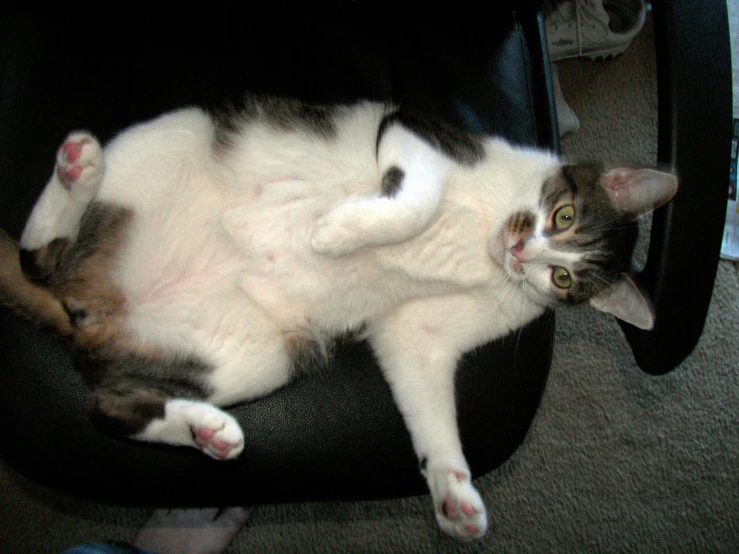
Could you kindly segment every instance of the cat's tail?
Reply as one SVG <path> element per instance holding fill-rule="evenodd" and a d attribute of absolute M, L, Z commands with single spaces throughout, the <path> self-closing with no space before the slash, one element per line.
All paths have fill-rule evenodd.
<path fill-rule="evenodd" d="M 21 268 L 18 245 L 4 232 L 0 229 L 0 304 L 10 308 L 17 313 L 29 319 L 41 327 L 48 328 L 66 338 L 73 336 L 75 329 L 66 310 L 59 299 L 54 296 L 48 289 L 33 283 L 27 279 Z"/>

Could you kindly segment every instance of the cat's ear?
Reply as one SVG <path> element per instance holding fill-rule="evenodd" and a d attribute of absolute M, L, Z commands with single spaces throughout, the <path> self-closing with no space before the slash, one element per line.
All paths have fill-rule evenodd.
<path fill-rule="evenodd" d="M 648 213 L 670 201 L 677 192 L 678 184 L 677 178 L 673 174 L 650 169 L 615 168 L 602 175 L 601 183 L 609 195 L 612 205 L 617 209 L 630 215 L 636 219 L 642 215 Z"/>
<path fill-rule="evenodd" d="M 654 311 L 651 303 L 646 295 L 629 276 L 625 275 L 610 287 L 589 300 L 592 307 L 602 311 L 610 313 L 616 317 L 641 329 L 650 330 L 654 324 Z"/>

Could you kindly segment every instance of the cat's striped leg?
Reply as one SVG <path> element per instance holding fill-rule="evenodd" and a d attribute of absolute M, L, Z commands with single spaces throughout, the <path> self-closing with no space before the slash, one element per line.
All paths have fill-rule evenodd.
<path fill-rule="evenodd" d="M 236 458 L 244 449 L 243 433 L 238 423 L 231 415 L 207 402 L 182 398 L 170 398 L 154 389 L 119 386 L 112 389 L 95 391 L 91 419 L 100 430 L 112 435 L 126 437 L 147 442 L 154 442 L 172 445 L 194 447 L 215 460 L 226 460 Z"/>
<path fill-rule="evenodd" d="M 242 431 L 236 419 L 224 411 L 208 403 L 182 399 L 171 399 L 164 404 L 162 417 L 153 419 L 141 432 L 132 437 L 136 439 L 176 445 L 194 446 L 210 457 L 220 461 L 236 458 L 244 450 L 244 439 Z"/>
<path fill-rule="evenodd" d="M 91 416 L 98 428 L 111 434 L 148 442 L 194 447 L 214 459 L 225 460 L 236 458 L 244 450 L 244 437 L 238 422 L 225 411 L 217 407 L 263 396 L 286 384 L 292 376 L 291 353 L 281 340 L 268 342 L 270 331 L 263 336 L 253 336 L 239 347 L 233 340 L 219 354 L 212 353 L 214 358 L 223 358 L 224 364 L 203 362 L 191 357 L 176 359 L 149 351 L 149 346 L 132 344 L 127 351 L 112 352 L 106 346 L 101 353 L 107 358 L 99 360 L 95 355 L 79 368 L 92 380 L 94 401 Z M 257 332 L 263 326 L 256 324 Z M 139 347 L 140 354 L 133 353 Z"/>
<path fill-rule="evenodd" d="M 440 151 L 401 125 L 396 124 L 384 132 L 378 150 L 378 166 L 380 178 L 377 195 L 347 201 L 334 207 L 317 222 L 312 234 L 312 247 L 317 253 L 333 256 L 345 255 L 366 246 L 391 244 L 401 242 L 421 232 L 428 224 L 437 210 L 445 189 L 452 161 Z"/>
<path fill-rule="evenodd" d="M 98 192 L 104 173 L 105 166 L 103 153 L 99 143 L 95 137 L 84 131 L 70 133 L 58 150 L 53 174 L 35 205 L 23 231 L 20 243 L 22 249 L 31 251 L 42 248 L 56 239 L 74 241 L 77 236 L 81 219 L 89 204 Z"/>

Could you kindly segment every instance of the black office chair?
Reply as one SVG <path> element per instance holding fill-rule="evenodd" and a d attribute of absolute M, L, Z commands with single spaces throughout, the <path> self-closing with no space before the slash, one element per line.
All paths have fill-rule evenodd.
<path fill-rule="evenodd" d="M 259 9 L 236 2 L 209 6 L 212 12 L 165 19 L 156 15 L 71 14 L 63 8 L 43 8 L 43 17 L 29 12 L 4 14 L 0 26 L 0 225 L 16 238 L 52 169 L 56 149 L 68 131 L 87 127 L 104 140 L 129 124 L 186 104 L 211 104 L 245 90 L 285 95 L 321 102 L 369 98 L 393 99 L 424 113 L 433 113 L 460 127 L 503 136 L 516 143 L 537 145 L 559 149 L 542 16 L 535 1 L 490 3 L 482 13 L 459 9 L 436 15 L 407 16 L 378 7 L 377 2 L 338 2 L 285 15 L 278 7 Z M 3 429 L 0 453 L 18 471 L 50 487 L 95 500 L 134 505 L 197 506 L 317 500 L 392 498 L 426 492 L 406 429 L 367 345 L 357 341 L 340 347 L 333 370 L 309 376 L 265 398 L 232 408 L 245 433 L 246 452 L 236 461 L 216 462 L 191 449 L 117 440 L 97 432 L 86 416 L 90 397 L 63 346 L 3 308 L 0 314 L 0 419 Z M 650 332 L 623 325 L 639 366 L 651 373 L 662 373 L 678 365 L 691 351 L 701 332 L 716 271 L 726 197 L 731 115 L 730 55 L 725 2 L 721 0 L 653 2 L 659 61 L 659 160 L 677 170 L 682 182 L 677 199 L 654 215 L 648 262 L 642 277 L 657 307 L 657 326 Z M 476 477 L 505 462 L 522 441 L 535 413 L 546 382 L 552 350 L 555 317 L 549 312 L 522 330 L 466 355 L 457 378 L 459 423 L 466 456 Z"/>

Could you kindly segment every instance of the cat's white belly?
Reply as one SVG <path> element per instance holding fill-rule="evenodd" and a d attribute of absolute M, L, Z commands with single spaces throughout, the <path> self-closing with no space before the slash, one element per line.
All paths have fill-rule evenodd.
<path fill-rule="evenodd" d="M 260 356 L 267 356 L 265 367 L 290 366 L 284 349 L 285 337 L 306 332 L 330 336 L 382 318 L 387 312 L 412 299 L 463 293 L 472 289 L 495 288 L 505 277 L 487 253 L 487 239 L 493 222 L 479 208 L 479 203 L 455 200 L 440 213 L 419 236 L 402 244 L 365 248 L 337 259 L 315 253 L 310 240 L 317 220 L 336 204 L 351 197 L 377 194 L 379 185 L 373 140 L 359 146 L 349 136 L 335 144 L 299 145 L 301 138 L 290 134 L 274 136 L 283 143 L 269 145 L 262 153 L 254 147 L 272 139 L 264 128 L 258 141 L 245 141 L 232 163 L 212 158 L 212 122 L 200 112 L 188 110 L 169 115 L 152 130 L 146 124 L 128 131 L 105 150 L 109 168 L 98 199 L 136 208 L 115 274 L 127 300 L 127 323 L 132 332 L 154 346 L 176 352 L 190 352 L 218 366 L 218 403 L 242 397 L 245 390 L 255 390 L 285 376 L 260 375 L 256 368 L 247 372 L 259 380 L 245 385 L 243 367 L 258 368 Z M 315 153 L 316 158 L 302 159 L 296 154 L 302 150 Z M 340 151 L 345 143 L 352 145 L 351 152 Z"/>
<path fill-rule="evenodd" d="M 257 352 L 271 342 L 280 342 L 282 335 L 314 327 L 327 313 L 331 322 L 324 322 L 324 330 L 340 331 L 360 323 L 379 308 L 377 292 L 361 286 L 377 278 L 377 272 L 359 258 L 348 261 L 317 256 L 310 248 L 310 230 L 321 209 L 314 193 L 280 200 L 259 200 L 251 188 L 243 188 L 239 199 L 226 194 L 203 176 L 171 186 L 181 192 L 169 195 L 169 201 L 160 205 L 157 199 L 135 212 L 114 276 L 127 300 L 127 322 L 131 331 L 144 340 L 166 350 L 197 354 L 219 366 L 244 357 L 245 348 Z M 299 183 L 285 182 L 285 187 L 300 190 Z M 364 309 L 351 299 L 352 295 L 363 303 Z"/>
<path fill-rule="evenodd" d="M 492 278 L 493 264 L 484 251 L 485 228 L 480 230 L 475 248 L 452 247 L 457 231 L 442 222 L 409 245 L 370 248 L 336 259 L 313 253 L 309 237 L 317 218 L 337 200 L 333 196 L 322 194 L 312 184 L 288 181 L 259 186 L 273 188 L 274 197 L 263 191 L 259 197 L 243 192 L 244 202 L 218 193 L 206 181 L 197 184 L 198 194 L 176 196 L 182 202 L 168 202 L 167 208 L 145 209 L 136 212 L 116 276 L 128 301 L 128 323 L 138 335 L 163 347 L 220 357 L 225 352 L 234 357 L 242 345 L 308 329 L 329 335 L 351 329 L 382 315 L 393 306 L 420 295 L 434 295 L 479 285 Z M 281 186 L 294 192 L 289 198 L 277 192 Z"/>

